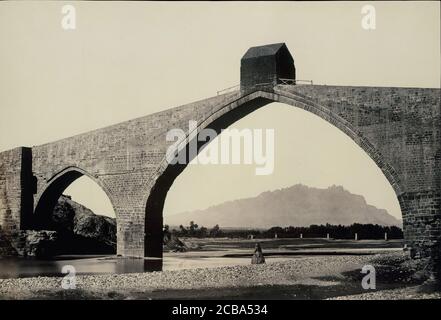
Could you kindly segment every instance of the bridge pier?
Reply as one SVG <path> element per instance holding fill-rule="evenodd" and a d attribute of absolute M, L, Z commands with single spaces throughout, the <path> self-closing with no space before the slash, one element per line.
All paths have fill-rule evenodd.
<path fill-rule="evenodd" d="M 137 215 L 142 211 L 137 209 L 132 210 L 127 210 L 122 214 L 119 212 L 117 215 L 117 256 L 143 258 L 144 256 L 144 223 L 141 221 L 135 221 L 129 218 L 131 214 Z"/>
<path fill-rule="evenodd" d="M 33 192 L 34 190 L 32 172 L 32 148 L 19 147 L 14 149 L 6 151 L 0 153 L 0 226 L 2 233 L 7 234 L 26 228 L 29 218 L 33 211 Z"/>
<path fill-rule="evenodd" d="M 156 211 L 156 215 L 151 212 L 147 212 L 144 206 L 139 207 L 135 207 L 118 211 L 117 216 L 117 255 L 119 256 L 141 258 L 163 258 L 163 226 L 162 211 Z M 138 217 L 137 219 L 133 219 L 134 216 Z"/>
<path fill-rule="evenodd" d="M 412 248 L 412 258 L 428 257 L 433 253 L 439 251 L 440 240 L 441 236 L 440 201 L 440 191 L 420 191 L 418 192 L 407 192 L 400 196 L 399 200 L 402 212 L 403 218 L 404 237 L 408 246 Z"/>
<path fill-rule="evenodd" d="M 126 191 L 113 188 L 110 195 L 116 217 L 117 237 L 117 256 L 129 257 L 144 258 L 145 222 L 145 204 L 142 203 L 143 198 L 141 192 L 143 189 L 135 182 L 140 180 L 130 174 L 118 177 L 112 177 L 112 186 L 126 186 Z"/>
<path fill-rule="evenodd" d="M 403 217 L 403 227 L 404 237 L 406 244 L 410 249 L 410 257 L 414 259 L 424 258 L 428 258 L 429 264 L 426 269 L 431 273 L 432 277 L 438 279 L 441 285 L 441 213 L 440 209 L 441 199 L 441 189 L 413 192 L 407 192 L 398 197 Z"/>

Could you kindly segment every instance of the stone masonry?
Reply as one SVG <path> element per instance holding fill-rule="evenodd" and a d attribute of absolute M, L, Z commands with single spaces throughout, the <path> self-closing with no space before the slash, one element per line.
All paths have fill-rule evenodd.
<path fill-rule="evenodd" d="M 198 130 L 208 127 L 218 131 L 266 104 L 280 102 L 311 112 L 329 122 L 344 132 L 368 154 L 383 172 L 395 191 L 403 214 L 405 240 L 415 257 L 430 257 L 434 263 L 439 260 L 441 244 L 440 177 L 441 142 L 440 129 L 440 89 L 375 87 L 358 87 L 311 85 L 289 85 L 275 84 L 269 87 L 235 91 L 64 139 L 30 148 L 22 147 L 0 153 L 0 229 L 5 233 L 20 229 L 44 229 L 45 216 L 51 213 L 55 202 L 69 184 L 82 175 L 86 175 L 96 182 L 107 194 L 115 210 L 117 222 L 117 253 L 123 256 L 148 257 L 162 257 L 162 211 L 166 195 L 175 178 L 185 169 L 185 165 L 168 165 L 165 158 L 166 149 L 174 142 L 166 142 L 166 132 L 174 127 L 188 131 L 188 120 L 198 121 Z M 182 145 L 189 143 L 187 138 Z"/>

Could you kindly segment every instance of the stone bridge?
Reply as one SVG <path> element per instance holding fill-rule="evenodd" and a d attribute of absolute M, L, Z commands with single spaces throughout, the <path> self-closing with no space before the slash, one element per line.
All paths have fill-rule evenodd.
<path fill-rule="evenodd" d="M 73 181 L 85 174 L 103 189 L 113 205 L 117 222 L 117 253 L 122 256 L 141 257 L 162 257 L 162 239 L 163 207 L 167 192 L 175 179 L 185 168 L 183 164 L 171 165 L 166 160 L 166 150 L 173 142 L 166 142 L 166 133 L 173 128 L 180 128 L 188 132 L 188 120 L 196 120 L 198 124 L 197 132 L 204 128 L 212 128 L 219 131 L 257 109 L 272 102 L 280 102 L 311 112 L 334 125 L 345 133 L 369 155 L 382 171 L 392 186 L 400 204 L 403 218 L 405 241 L 416 257 L 430 257 L 437 262 L 440 254 L 441 221 L 440 204 L 440 89 L 416 88 L 303 85 L 296 83 L 294 61 L 284 43 L 250 48 L 241 61 L 241 83 L 240 88 L 207 99 L 42 145 L 30 147 L 20 147 L 0 153 L 0 227 L 5 234 L 21 229 L 43 229 L 59 196 Z M 188 144 L 191 134 L 181 144 Z M 279 78 L 292 79 L 288 84 Z"/>

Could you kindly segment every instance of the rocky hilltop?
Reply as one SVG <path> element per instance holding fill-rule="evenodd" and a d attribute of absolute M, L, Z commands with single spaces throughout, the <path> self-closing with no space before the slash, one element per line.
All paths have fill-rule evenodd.
<path fill-rule="evenodd" d="M 59 200 L 53 212 L 51 230 L 56 230 L 64 240 L 74 241 L 74 246 L 73 250 L 83 252 L 86 250 L 106 253 L 116 251 L 116 220 L 107 216 L 97 215 L 88 208 L 74 201 L 68 196 L 62 195 Z"/>
<path fill-rule="evenodd" d="M 8 236 L 0 234 L 0 256 L 8 256 L 12 255 L 36 257 L 46 257 L 63 254 L 108 254 L 116 252 L 116 223 L 115 219 L 105 216 L 94 214 L 91 210 L 80 204 L 74 201 L 68 196 L 62 195 L 59 199 L 52 215 L 51 220 L 44 230 L 20 230 Z"/>
<path fill-rule="evenodd" d="M 189 221 L 194 221 L 200 225 L 211 226 L 218 224 L 223 227 L 241 227 L 268 228 L 274 226 L 307 226 L 314 224 L 350 225 L 354 223 L 369 224 L 377 224 L 387 226 L 395 225 L 401 227 L 402 222 L 389 214 L 386 210 L 377 208 L 371 205 L 367 204 L 363 196 L 353 194 L 339 186 L 334 186 L 324 189 L 314 188 L 298 184 L 293 186 L 273 191 L 264 192 L 256 197 L 236 200 L 227 202 L 201 210 L 181 213 L 164 217 L 166 223 L 174 226 L 181 225 L 188 225 Z"/>

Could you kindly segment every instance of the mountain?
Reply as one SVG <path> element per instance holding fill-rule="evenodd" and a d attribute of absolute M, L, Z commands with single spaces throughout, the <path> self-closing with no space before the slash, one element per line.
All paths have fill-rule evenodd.
<path fill-rule="evenodd" d="M 349 225 L 354 223 L 402 226 L 402 222 L 389 214 L 386 210 L 377 208 L 371 205 L 367 204 L 363 196 L 353 194 L 339 186 L 334 186 L 324 189 L 314 188 L 298 184 L 293 186 L 273 191 L 264 192 L 255 197 L 230 201 L 204 209 L 166 216 L 164 218 L 166 224 L 174 226 L 188 225 L 191 220 L 200 225 L 211 227 L 218 224 L 222 227 L 245 227 L 266 228 L 274 226 L 308 226 L 312 224 L 318 224 Z"/>

